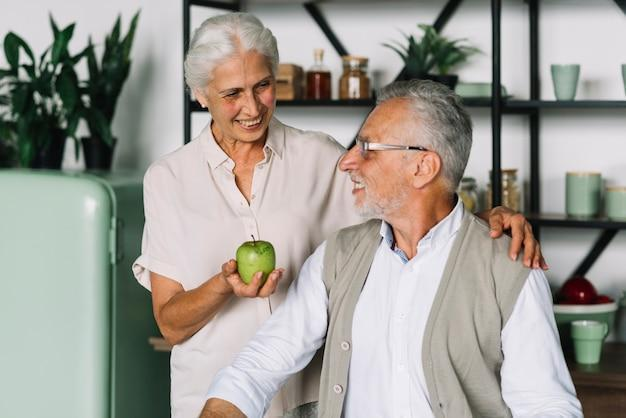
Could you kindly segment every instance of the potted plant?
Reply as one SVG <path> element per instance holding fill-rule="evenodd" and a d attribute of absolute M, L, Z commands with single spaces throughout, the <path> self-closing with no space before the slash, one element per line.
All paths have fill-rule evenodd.
<path fill-rule="evenodd" d="M 87 124 L 89 136 L 81 138 L 85 159 L 86 169 L 93 169 L 108 170 L 111 166 L 113 152 L 116 142 L 111 130 L 111 126 L 115 113 L 117 102 L 123 86 L 128 76 L 131 64 L 130 55 L 139 16 L 139 11 L 133 17 L 127 33 L 122 38 L 121 33 L 121 17 L 118 16 L 111 32 L 105 36 L 104 49 L 100 62 L 96 57 L 95 48 L 90 37 L 87 50 L 88 76 L 81 89 L 83 93 L 83 116 Z"/>
<path fill-rule="evenodd" d="M 17 153 L 16 150 L 14 130 L 14 125 L 10 117 L 10 97 L 6 91 L 8 82 L 7 78 L 0 78 L 0 168 L 14 167 L 17 163 L 16 158 Z"/>
<path fill-rule="evenodd" d="M 425 24 L 416 25 L 423 31 L 422 38 L 417 41 L 413 35 L 404 35 L 408 43 L 405 45 L 395 40 L 393 45 L 388 43 L 382 44 L 398 53 L 404 62 L 405 66 L 398 78 L 403 79 L 428 79 L 440 82 L 454 90 L 459 77 L 448 73 L 452 68 L 466 61 L 468 57 L 480 51 L 479 49 L 465 43 L 466 39 L 459 39 L 451 40 L 438 33 L 433 26 Z"/>
<path fill-rule="evenodd" d="M 0 80 L 7 91 L 3 99 L 8 108 L 2 119 L 3 138 L 14 137 L 19 165 L 24 167 L 60 169 L 66 140 L 69 136 L 75 139 L 75 133 L 80 117 L 79 107 L 80 103 L 78 79 L 73 66 L 85 55 L 86 50 L 72 57 L 67 49 L 75 28 L 73 23 L 60 30 L 50 15 L 50 22 L 54 37 L 53 42 L 37 60 L 31 49 L 23 39 L 13 32 L 9 32 L 4 39 L 4 51 L 9 68 L 0 70 Z"/>

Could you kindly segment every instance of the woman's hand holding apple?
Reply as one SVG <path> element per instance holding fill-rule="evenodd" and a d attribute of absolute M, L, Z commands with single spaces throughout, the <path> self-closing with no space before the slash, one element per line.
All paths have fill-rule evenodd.
<path fill-rule="evenodd" d="M 237 263 L 233 258 L 222 265 L 221 277 L 225 283 L 236 296 L 252 298 L 257 297 L 267 297 L 274 293 L 277 287 L 278 283 L 282 278 L 284 271 L 283 267 L 275 269 L 270 273 L 265 281 L 262 280 L 263 275 L 260 271 L 254 274 L 249 284 L 244 283 L 238 273 L 237 268 Z"/>

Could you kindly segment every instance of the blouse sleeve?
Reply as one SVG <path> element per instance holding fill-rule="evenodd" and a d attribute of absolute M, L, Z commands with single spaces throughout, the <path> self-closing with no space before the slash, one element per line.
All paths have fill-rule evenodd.
<path fill-rule="evenodd" d="M 141 254 L 134 262 L 132 268 L 135 277 L 141 285 L 151 291 L 150 278 L 150 271 L 180 282 L 182 277 L 180 269 L 179 256 L 183 243 L 180 237 L 182 233 L 180 227 L 176 199 L 177 194 L 176 179 L 168 167 L 157 163 L 148 169 L 143 182 L 145 222 L 144 226 L 141 250 Z"/>

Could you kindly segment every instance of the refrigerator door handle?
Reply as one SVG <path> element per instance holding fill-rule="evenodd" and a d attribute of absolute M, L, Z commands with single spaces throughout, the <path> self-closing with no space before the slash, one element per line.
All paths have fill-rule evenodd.
<path fill-rule="evenodd" d="M 115 265 L 122 261 L 124 257 L 123 234 L 124 223 L 122 219 L 118 218 L 112 218 L 111 223 L 109 245 L 109 250 L 111 262 L 112 265 Z"/>

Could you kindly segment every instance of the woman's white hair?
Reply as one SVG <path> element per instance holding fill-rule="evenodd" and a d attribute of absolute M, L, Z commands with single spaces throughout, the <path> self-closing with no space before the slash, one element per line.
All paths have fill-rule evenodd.
<path fill-rule="evenodd" d="M 276 74 L 279 58 L 276 40 L 271 31 L 263 25 L 259 19 L 248 13 L 235 12 L 212 17 L 206 20 L 195 30 L 188 49 L 184 63 L 185 79 L 188 87 L 193 90 L 197 89 L 203 90 L 212 78 L 212 72 L 216 66 L 239 53 L 254 50 L 266 57 L 273 75 Z"/>

